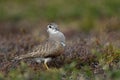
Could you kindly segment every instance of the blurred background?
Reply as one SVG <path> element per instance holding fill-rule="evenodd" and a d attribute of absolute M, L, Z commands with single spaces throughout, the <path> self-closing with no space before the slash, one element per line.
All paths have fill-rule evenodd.
<path fill-rule="evenodd" d="M 42 30 L 46 30 L 46 27 L 49 23 L 54 22 L 58 24 L 62 30 L 64 32 L 69 36 L 69 35 L 78 34 L 81 32 L 87 34 L 92 32 L 94 34 L 93 32 L 97 32 L 98 33 L 104 30 L 108 32 L 115 31 L 119 29 L 120 27 L 120 0 L 48 0 L 33 0 L 0 0 L 0 34 L 3 35 L 18 34 L 23 32 L 24 33 L 31 33 L 31 32 L 35 34 L 41 31 Z M 35 33 L 34 31 L 35 29 Z"/>
<path fill-rule="evenodd" d="M 29 50 L 32 46 L 37 44 L 46 39 L 47 39 L 48 35 L 46 31 L 48 23 L 54 22 L 59 25 L 60 30 L 65 34 L 67 40 L 75 39 L 79 38 L 83 39 L 87 39 L 88 43 L 90 43 L 90 41 L 95 41 L 95 40 L 99 41 L 104 44 L 107 43 L 111 42 L 120 47 L 119 43 L 120 39 L 120 0 L 48 0 L 33 0 L 0 0 L 0 49 L 0 53 L 5 53 L 17 51 L 16 54 L 21 53 L 20 51 L 22 51 L 22 53 L 25 53 L 24 51 Z M 11 50 L 11 49 L 15 49 L 16 50 Z"/>
<path fill-rule="evenodd" d="M 65 71 L 68 77 L 74 76 L 72 77 L 78 77 L 79 73 L 84 72 L 88 77 L 92 76 L 92 77 L 96 75 L 95 73 L 95 75 L 90 71 L 93 69 L 97 72 L 98 69 L 100 73 L 102 70 L 102 76 L 106 78 L 102 79 L 101 79 L 101 75 L 100 77 L 96 78 L 96 80 L 115 80 L 116 76 L 120 79 L 119 74 L 120 76 L 120 56 L 118 53 L 120 53 L 120 0 L 0 0 L 0 79 L 3 80 L 7 77 L 2 75 L 4 74 L 8 74 L 7 78 L 9 78 L 6 80 L 13 80 L 17 79 L 21 80 L 25 79 L 25 80 L 30 80 L 29 76 L 30 77 L 35 77 L 35 79 L 42 80 L 47 80 L 48 78 L 52 80 L 66 80 L 67 77 L 64 79 L 60 79 L 57 77 L 61 77 L 61 74 L 65 73 Z M 10 64 L 10 60 L 14 58 L 14 57 L 22 54 L 26 54 L 29 51 L 35 46 L 46 39 L 47 39 L 48 35 L 46 31 L 47 25 L 52 22 L 54 22 L 59 25 L 60 30 L 64 33 L 66 37 L 67 43 L 69 43 L 65 53 L 68 56 L 65 56 L 65 61 L 63 58 L 63 61 L 60 60 L 63 64 L 64 65 L 58 63 L 60 68 L 62 66 L 62 69 L 59 70 L 47 71 L 45 75 L 43 70 L 37 72 L 41 74 L 36 74 L 36 73 L 27 67 L 25 68 L 24 64 L 22 62 L 23 66 L 24 67 L 18 67 L 16 70 L 14 67 L 10 68 L 10 67 L 16 65 L 14 64 Z M 73 64 L 68 63 L 70 59 L 71 63 L 78 59 L 78 64 L 79 64 L 83 66 L 83 68 L 79 69 L 84 71 L 76 71 L 76 66 Z M 83 80 L 95 80 L 91 79 L 87 78 L 88 79 L 80 79 Z M 59 62 L 59 61 L 59 57 L 54 61 Z M 36 68 L 37 68 L 35 64 L 30 64 Z M 91 53 L 90 56 L 85 54 L 86 53 Z M 65 67 L 66 64 L 68 64 L 68 67 Z M 104 71 L 107 72 L 104 76 Z M 26 74 L 27 74 L 28 79 L 26 79 Z M 40 68 L 38 65 L 38 70 L 40 70 Z M 79 58 L 83 58 L 83 63 L 82 60 Z M 96 57 L 92 57 L 93 54 Z M 119 63 L 118 65 L 116 65 L 118 61 Z M 95 65 L 94 69 L 93 66 L 90 65 Z M 73 80 L 78 80 L 74 78 L 73 78 Z M 83 55 L 79 57 L 78 55 Z M 41 76 L 44 78 L 39 78 Z M 37 79 L 36 76 L 37 76 L 39 77 Z M 67 80 L 70 80 L 69 77 Z M 63 74 L 63 78 L 65 77 Z M 84 58 L 82 57 L 85 57 L 85 61 Z M 105 76 L 108 75 L 108 77 Z M 17 76 L 15 75 L 18 74 Z M 53 74 L 52 76 L 50 75 Z M 53 77 L 51 78 L 48 77 Z"/>

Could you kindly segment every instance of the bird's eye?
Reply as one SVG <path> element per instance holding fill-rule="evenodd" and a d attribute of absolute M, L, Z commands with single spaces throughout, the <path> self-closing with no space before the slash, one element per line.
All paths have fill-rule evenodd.
<path fill-rule="evenodd" d="M 52 28 L 50 25 L 49 28 Z"/>

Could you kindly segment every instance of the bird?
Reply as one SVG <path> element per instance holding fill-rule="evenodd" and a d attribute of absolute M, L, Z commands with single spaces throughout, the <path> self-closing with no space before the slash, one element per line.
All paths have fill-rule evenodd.
<path fill-rule="evenodd" d="M 60 31 L 57 24 L 55 23 L 51 23 L 47 25 L 47 27 L 48 39 L 46 41 L 39 45 L 35 47 L 34 47 L 32 51 L 22 55 L 18 56 L 13 59 L 18 60 L 20 60 L 30 58 L 34 58 L 35 61 L 39 63 L 43 61 L 46 68 L 49 69 L 48 65 L 46 64 L 52 60 L 52 58 L 54 58 L 61 55 L 65 49 L 66 44 L 65 43 L 65 38 L 64 34 Z"/>

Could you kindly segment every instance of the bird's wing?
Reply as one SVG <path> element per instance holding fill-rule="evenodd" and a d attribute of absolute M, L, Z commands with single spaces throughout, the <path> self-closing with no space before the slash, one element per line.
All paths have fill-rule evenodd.
<path fill-rule="evenodd" d="M 64 49 L 64 48 L 60 42 L 54 41 L 50 41 L 52 42 L 47 42 L 44 44 L 39 45 L 33 49 L 33 51 L 29 53 L 15 57 L 16 60 L 19 60 L 27 58 L 39 57 L 43 58 L 41 57 L 54 57 L 60 55 L 61 53 Z"/>

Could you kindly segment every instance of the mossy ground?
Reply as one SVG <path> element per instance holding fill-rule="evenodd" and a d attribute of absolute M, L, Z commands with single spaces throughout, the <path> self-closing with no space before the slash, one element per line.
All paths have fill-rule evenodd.
<path fill-rule="evenodd" d="M 12 1 L 7 0 L 5 1 L 1 0 L 0 3 L 0 79 L 3 80 L 119 80 L 120 78 L 120 34 L 120 12 L 119 8 L 120 0 L 96 0 L 92 1 L 86 0 L 68 0 L 70 1 L 60 0 L 56 1 L 56 0 L 49 1 L 35 0 L 34 2 L 31 0 L 10 0 Z M 59 26 L 61 31 L 65 34 L 66 38 L 66 45 L 65 50 L 62 55 L 55 58 L 50 62 L 48 64 L 50 70 L 46 70 L 45 66 L 41 62 L 41 64 L 36 63 L 33 59 L 25 59 L 20 61 L 16 61 L 12 62 L 11 60 L 16 56 L 27 53 L 32 50 L 33 47 L 39 45 L 42 41 L 46 40 L 48 36 L 46 32 L 46 26 L 51 22 L 56 22 Z"/>

